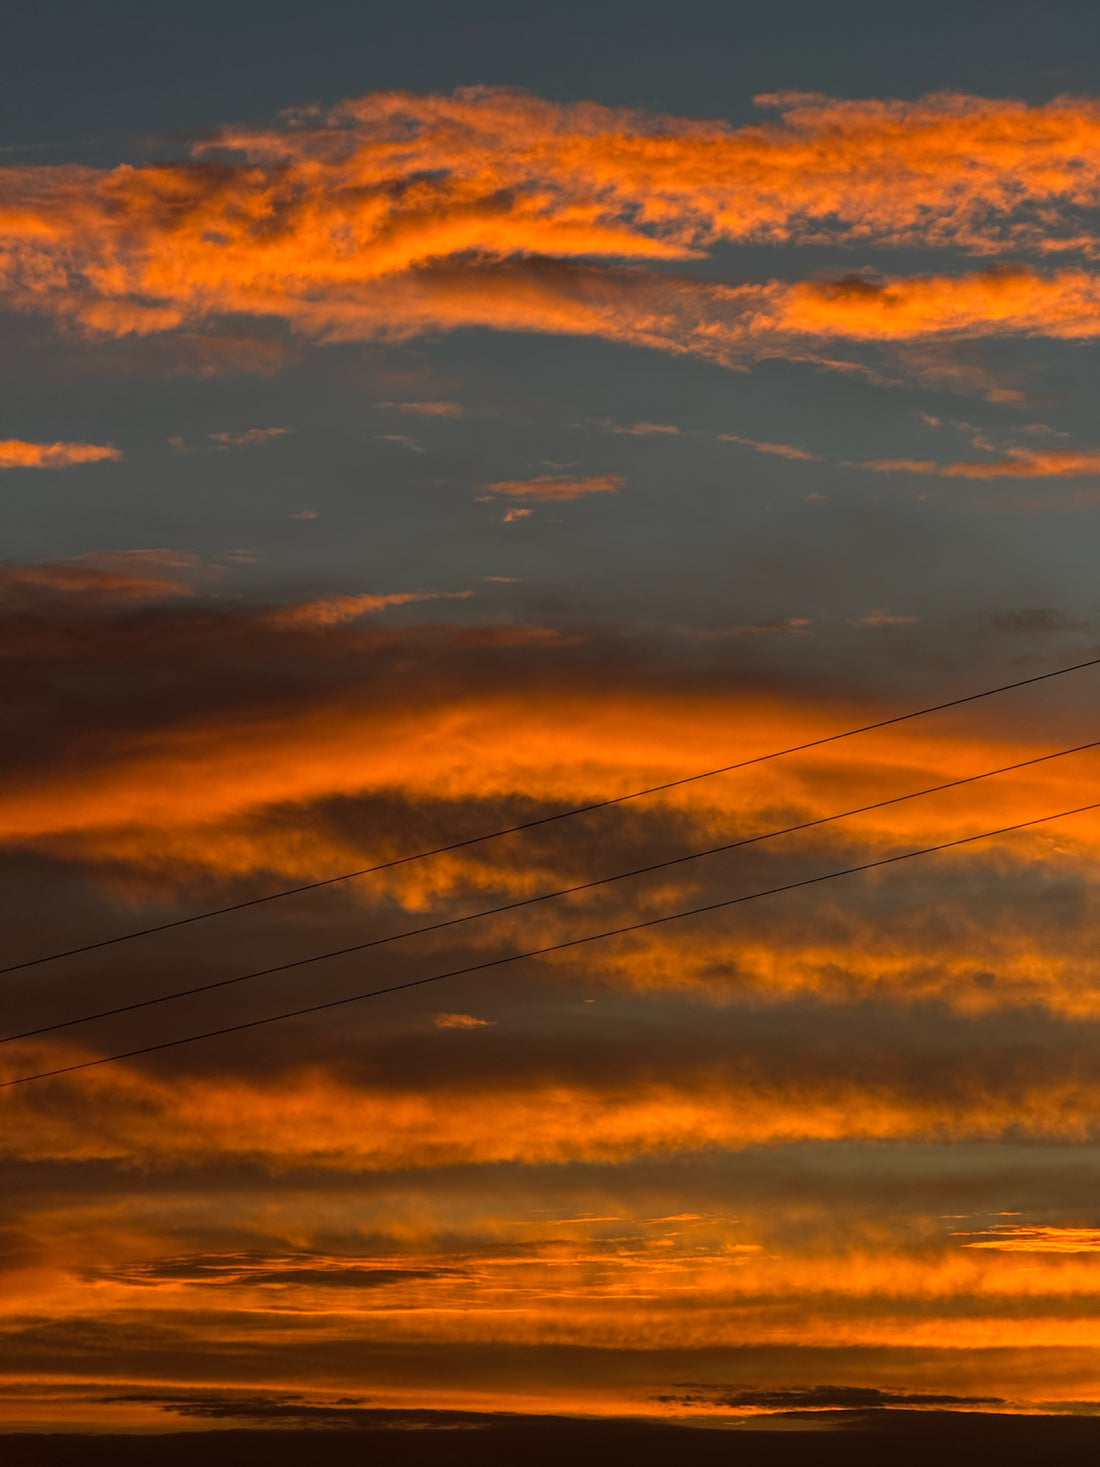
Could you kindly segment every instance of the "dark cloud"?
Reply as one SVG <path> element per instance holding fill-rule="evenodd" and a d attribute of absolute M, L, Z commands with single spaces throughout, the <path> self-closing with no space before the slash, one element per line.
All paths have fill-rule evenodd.
<path fill-rule="evenodd" d="M 352 1418 L 318 1417 L 269 1414 L 258 1399 L 255 1416 L 237 1416 L 237 1422 L 262 1423 L 249 1429 L 220 1414 L 214 1401 L 209 1414 L 187 1413 L 194 1420 L 223 1420 L 230 1430 L 87 1435 L 78 1433 L 0 1436 L 5 1459 L 24 1467 L 143 1467 L 153 1459 L 164 1467 L 238 1467 L 243 1461 L 290 1467 L 321 1461 L 333 1467 L 359 1467 L 365 1457 L 400 1467 L 505 1467 L 520 1460 L 534 1467 L 554 1467 L 564 1460 L 586 1467 L 621 1461 L 640 1467 L 665 1467 L 671 1462 L 726 1467 L 732 1461 L 750 1467 L 880 1467 L 884 1459 L 901 1467 L 924 1467 L 931 1460 L 954 1463 L 995 1462 L 1001 1467 L 1032 1467 L 1037 1462 L 1056 1462 L 1062 1467 L 1089 1467 L 1100 1450 L 1100 1422 L 1085 1418 L 915 1411 L 817 1414 L 797 1431 L 768 1429 L 758 1420 L 732 1430 L 702 1431 L 686 1425 L 648 1421 L 573 1419 L 566 1417 L 445 1412 L 365 1412 Z"/>
<path fill-rule="evenodd" d="M 686 1389 L 684 1394 L 666 1394 L 653 1398 L 663 1404 L 690 1407 L 703 1406 L 781 1412 L 795 1412 L 825 1410 L 911 1409 L 916 1407 L 951 1408 L 1005 1405 L 1002 1398 L 991 1396 L 971 1396 L 886 1390 L 869 1387 L 816 1385 L 812 1386 L 793 1386 L 770 1390 L 718 1386 Z"/>
<path fill-rule="evenodd" d="M 373 1267 L 369 1264 L 317 1254 L 271 1255 L 241 1253 L 222 1255 L 199 1255 L 142 1262 L 99 1272 L 96 1276 L 124 1283 L 155 1286 L 164 1283 L 229 1286 L 289 1285 L 346 1289 L 374 1289 L 400 1283 L 466 1276 L 467 1270 L 449 1267 L 425 1268 Z"/>
<path fill-rule="evenodd" d="M 305 1428 L 355 1428 L 392 1431 L 421 1430 L 488 1429 L 499 1419 L 491 1415 L 459 1411 L 399 1410 L 363 1405 L 368 1397 L 342 1397 L 321 1405 L 307 1400 L 300 1395 L 269 1392 L 250 1395 L 238 1392 L 136 1391 L 101 1397 L 97 1405 L 148 1405 L 182 1417 L 232 1422 L 259 1421 Z"/>

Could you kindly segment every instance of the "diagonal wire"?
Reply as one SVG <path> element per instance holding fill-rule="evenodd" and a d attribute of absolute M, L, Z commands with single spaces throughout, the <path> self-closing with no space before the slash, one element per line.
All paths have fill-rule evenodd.
<path fill-rule="evenodd" d="M 198 995 L 319 962 L 456 926 L 668 868 L 790 834 L 801 832 L 848 818 L 1078 753 L 1100 747 L 1097 740 L 901 795 L 890 797 L 867 805 L 656 862 L 638 868 L 439 921 L 331 951 L 291 961 L 268 968 L 121 1005 L 0 1037 L 0 1044 L 31 1038 L 96 1020 L 113 1017 L 179 999 Z"/>
<path fill-rule="evenodd" d="M 1010 825 L 785 884 L 762 891 L 723 900 L 497 958 L 442 973 L 246 1021 L 32 1074 L 0 1082 L 0 1090 L 125 1060 L 321 1012 L 378 997 L 498 967 L 521 960 L 538 957 L 714 911 L 955 848 L 1099 809 L 1100 801 L 1011 824 Z"/>
<path fill-rule="evenodd" d="M 195 923 L 411 863 L 598 810 L 811 749 L 1040 682 L 1100 664 L 1098 657 L 853 728 L 615 797 L 587 804 L 365 867 L 177 919 L 0 967 L 0 976 Z"/>

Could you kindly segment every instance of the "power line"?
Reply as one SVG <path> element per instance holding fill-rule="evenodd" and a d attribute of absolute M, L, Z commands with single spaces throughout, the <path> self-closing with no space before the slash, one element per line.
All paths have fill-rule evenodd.
<path fill-rule="evenodd" d="M 0 1089 L 55 1077 L 299 1017 L 497 967 L 525 959 L 538 957 L 729 907 L 962 846 L 1100 808 L 1100 801 L 1025 821 L 789 883 L 762 891 L 711 903 L 592 934 L 482 962 L 454 970 L 199 1033 L 0 1082 Z"/>
<path fill-rule="evenodd" d="M 638 868 L 481 910 L 323 953 L 152 998 L 145 999 L 50 1024 L 0 1038 L 0 1044 L 11 1043 L 106 1018 L 114 1017 L 174 1000 L 194 996 L 334 958 L 345 956 L 416 936 L 423 935 L 668 868 L 786 835 L 800 832 L 848 818 L 1078 753 L 1100 747 L 1098 740 L 898 796 L 890 797 L 864 806 L 646 865 Z"/>
<path fill-rule="evenodd" d="M 1099 657 L 853 728 L 778 750 L 604 800 L 594 802 L 376 864 L 141 929 L 0 967 L 0 976 L 228 914 L 461 849 L 579 815 L 601 810 L 640 798 L 873 731 L 1098 665 Z"/>

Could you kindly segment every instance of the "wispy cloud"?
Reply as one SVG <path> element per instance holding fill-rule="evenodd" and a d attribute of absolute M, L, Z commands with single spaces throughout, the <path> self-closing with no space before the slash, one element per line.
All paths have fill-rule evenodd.
<path fill-rule="evenodd" d="M 943 462 L 924 459 L 878 459 L 852 465 L 880 472 L 907 472 L 969 479 L 1075 477 L 1095 476 L 1100 474 L 1100 450 L 1078 450 L 1060 449 L 1040 450 L 1023 447 L 1009 447 L 1001 459 Z"/>
<path fill-rule="evenodd" d="M 866 612 L 851 622 L 852 627 L 880 628 L 914 624 L 919 619 L 913 614 L 895 613 L 882 608 L 876 608 Z"/>
<path fill-rule="evenodd" d="M 467 599 L 474 594 L 468 590 L 455 592 L 414 592 L 328 596 L 304 601 L 267 613 L 266 624 L 277 629 L 318 629 L 331 627 L 354 620 L 363 615 L 380 612 L 390 607 L 441 599 Z"/>
<path fill-rule="evenodd" d="M 399 444 L 416 453 L 423 453 L 425 450 L 411 436 L 398 434 L 384 434 L 375 436 L 381 441 Z"/>
<path fill-rule="evenodd" d="M 34 592 L 49 592 L 108 604 L 147 601 L 195 594 L 193 579 L 196 574 L 216 574 L 216 567 L 205 565 L 191 553 L 155 548 L 142 550 L 89 552 L 63 560 L 16 566 L 0 567 L 0 598 L 8 600 Z"/>
<path fill-rule="evenodd" d="M 283 427 L 269 427 L 267 428 L 253 428 L 237 432 L 225 431 L 214 432 L 209 435 L 210 441 L 218 448 L 243 448 L 259 446 L 291 433 L 290 429 Z"/>
<path fill-rule="evenodd" d="M 383 402 L 378 404 L 379 408 L 396 410 L 426 417 L 447 418 L 454 419 L 465 415 L 467 410 L 457 402 L 445 400 L 434 401 Z"/>
<path fill-rule="evenodd" d="M 959 1232 L 952 1236 L 973 1239 L 961 1245 L 968 1248 L 1009 1252 L 1040 1253 L 1100 1253 L 1100 1228 L 1088 1227 L 1056 1226 L 997 1225 L 977 1232 Z"/>
<path fill-rule="evenodd" d="M 753 1389 L 717 1386 L 697 1386 L 676 1394 L 666 1394 L 653 1398 L 659 1403 L 689 1409 L 704 1409 L 762 1414 L 895 1409 L 968 1407 L 1005 1405 L 1004 1398 L 992 1396 L 967 1396 L 945 1393 L 889 1390 L 848 1385 L 816 1385 L 812 1386 L 787 1386 L 771 1389 Z"/>
<path fill-rule="evenodd" d="M 0 470 L 22 468 L 53 469 L 97 462 L 123 459 L 123 452 L 110 445 L 98 445 L 80 442 L 30 442 L 16 439 L 0 440 Z"/>
<path fill-rule="evenodd" d="M 764 441 L 727 433 L 717 435 L 719 441 L 736 443 L 751 447 L 757 452 L 775 455 L 794 460 L 815 461 L 821 459 L 818 455 L 793 445 Z"/>
<path fill-rule="evenodd" d="M 231 431 L 220 431 L 207 434 L 199 443 L 190 443 L 181 435 L 170 436 L 168 441 L 172 448 L 183 453 L 201 450 L 210 451 L 221 451 L 259 447 L 290 434 L 293 430 L 283 427 L 270 427 Z"/>
<path fill-rule="evenodd" d="M 785 616 L 758 623 L 740 623 L 727 627 L 713 629 L 701 628 L 692 628 L 688 634 L 694 638 L 703 639 L 744 636 L 805 634 L 813 624 L 811 618 L 792 616 Z"/>
<path fill-rule="evenodd" d="M 433 1022 L 436 1028 L 445 1029 L 459 1029 L 467 1030 L 492 1026 L 495 1022 L 463 1013 L 440 1012 L 433 1015 Z"/>
<path fill-rule="evenodd" d="M 546 501 L 566 501 L 598 493 L 616 493 L 627 483 L 625 477 L 617 474 L 604 474 L 580 478 L 546 475 L 524 480 L 504 480 L 491 483 L 485 486 L 490 494 L 516 498 Z"/>
<path fill-rule="evenodd" d="M 392 1258 L 381 1267 L 376 1260 L 315 1252 L 272 1253 L 242 1252 L 238 1253 L 184 1255 L 134 1263 L 100 1271 L 98 1277 L 139 1287 L 210 1286 L 222 1288 L 266 1286 L 349 1289 L 374 1289 L 407 1282 L 464 1275 L 465 1269 L 394 1267 Z"/>

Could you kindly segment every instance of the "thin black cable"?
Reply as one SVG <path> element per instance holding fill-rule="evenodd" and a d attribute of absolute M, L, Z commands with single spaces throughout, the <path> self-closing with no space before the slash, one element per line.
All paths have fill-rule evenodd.
<path fill-rule="evenodd" d="M 286 1020 L 493 968 L 524 959 L 537 957 L 744 903 L 972 843 L 1100 808 L 1100 801 L 927 847 L 752 893 L 653 918 L 531 950 L 508 955 L 439 974 L 199 1033 L 14 1079 L 0 1081 L 0 1089 L 7 1088 L 149 1054 Z"/>
<path fill-rule="evenodd" d="M 612 798 L 591 803 L 355 870 L 127 933 L 1 967 L 0 976 L 140 938 L 375 873 L 579 815 L 604 809 L 660 792 L 876 730 L 1100 664 L 1100 657 L 1075 664 L 809 741 Z"/>
<path fill-rule="evenodd" d="M 323 961 L 489 917 L 740 848 L 789 834 L 796 833 L 904 802 L 1099 747 L 1100 739 L 927 788 L 877 801 L 871 804 L 668 859 L 559 890 L 548 892 L 327 952 L 148 999 L 141 1000 L 1 1037 L 0 1044 L 15 1042 L 100 1019 L 118 1016 L 170 1001 L 204 993 Z"/>

